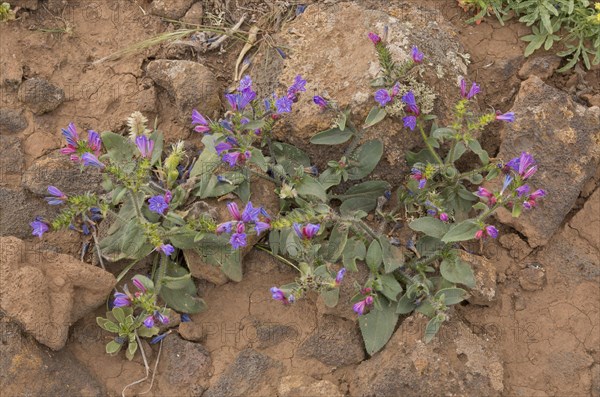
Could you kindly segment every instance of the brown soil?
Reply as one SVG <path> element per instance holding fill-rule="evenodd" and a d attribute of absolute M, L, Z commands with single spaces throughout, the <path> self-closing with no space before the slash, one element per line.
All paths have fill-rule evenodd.
<path fill-rule="evenodd" d="M 0 25 L 1 74 L 15 76 L 19 80 L 40 76 L 65 89 L 66 101 L 52 112 L 39 116 L 27 112 L 28 127 L 19 134 L 27 167 L 36 159 L 62 146 L 60 130 L 73 120 L 82 128 L 121 131 L 128 115 L 136 109 L 158 118 L 159 127 L 170 140 L 190 137 L 191 126 L 181 124 L 169 106 L 156 99 L 155 88 L 145 75 L 145 66 L 149 60 L 160 58 L 192 59 L 208 66 L 215 74 L 224 91 L 232 82 L 233 64 L 243 43 L 228 41 L 222 53 L 199 54 L 188 51 L 180 53 L 157 47 L 118 61 L 92 65 L 93 61 L 161 32 L 171 30 L 173 26 L 141 11 L 149 5 L 144 1 L 107 1 L 94 3 L 81 0 L 69 2 L 63 13 L 51 13 L 45 0 L 36 11 L 21 12 L 19 20 Z M 491 243 L 483 252 L 496 267 L 499 276 L 498 301 L 491 307 L 463 305 L 454 314 L 465 319 L 475 334 L 493 340 L 504 365 L 504 396 L 585 396 L 598 384 L 600 357 L 600 288 L 597 274 L 589 277 L 555 265 L 567 266 L 571 259 L 559 249 L 553 249 L 568 230 L 559 233 L 548 246 L 523 255 L 513 254 L 510 246 Z M 201 291 L 209 307 L 207 311 L 194 316 L 181 335 L 201 342 L 211 354 L 212 364 L 208 384 L 213 386 L 243 349 L 254 348 L 283 363 L 285 373 L 303 374 L 330 381 L 347 394 L 355 364 L 335 369 L 316 360 L 295 356 L 293 352 L 317 328 L 321 314 L 315 299 L 307 299 L 286 308 L 271 301 L 268 288 L 293 281 L 294 273 L 262 253 L 254 252 L 246 258 L 244 281 L 217 287 L 201 283 Z M 529 31 L 522 24 L 511 21 L 502 26 L 493 17 L 478 25 L 465 25 L 468 16 L 451 0 L 411 0 L 425 7 L 436 7 L 459 30 L 461 41 L 471 55 L 470 76 L 482 85 L 483 93 L 478 99 L 481 107 L 508 110 L 520 85 L 517 73 L 525 61 L 522 55 L 525 44 L 518 38 Z M 103 309 L 75 324 L 66 348 L 103 386 L 109 395 L 120 395 L 122 388 L 145 374 L 139 357 L 128 363 L 122 356 L 110 357 L 103 352 L 108 336 L 96 329 L 94 315 L 103 315 Z M 551 76 L 549 83 L 578 95 L 577 85 L 586 82 L 596 96 L 600 91 L 600 71 L 596 68 L 592 71 Z M 62 251 L 80 257 L 77 243 L 83 241 L 71 232 L 69 236 L 50 234 L 42 240 L 46 246 L 63 247 Z M 545 284 L 540 290 L 523 290 L 525 271 L 541 263 L 545 270 Z M 2 81 L 0 106 L 15 109 L 21 108 L 15 87 Z M 269 345 L 276 333 L 260 340 L 257 329 L 266 324 L 288 325 L 280 343 Z M 178 389 L 160 374 L 150 395 L 177 395 Z M 483 138 L 484 147 L 492 154 L 498 153 L 499 131 L 490 129 Z M 23 382 L 37 383 L 36 373 L 21 366 Z M 260 2 L 246 1 L 243 6 L 258 10 L 254 15 L 261 16 Z M 9 188 L 19 188 L 20 180 L 3 179 Z M 204 1 L 205 13 L 215 11 L 214 1 Z M 51 33 L 41 30 L 66 27 L 71 32 Z M 598 251 L 590 253 L 598 271 Z M 238 10 L 228 15 L 232 20 L 240 16 Z M 158 349 L 154 346 L 149 352 L 155 359 Z M 375 8 L 380 2 L 371 0 L 367 4 Z M 39 367 L 43 361 L 38 360 L 30 364 Z M 596 189 L 595 185 L 588 188 L 590 194 Z"/>

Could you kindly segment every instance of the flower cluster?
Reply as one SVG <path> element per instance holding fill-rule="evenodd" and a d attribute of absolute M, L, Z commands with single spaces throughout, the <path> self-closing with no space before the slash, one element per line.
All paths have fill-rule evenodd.
<path fill-rule="evenodd" d="M 137 276 L 132 279 L 132 282 L 138 291 L 132 294 L 129 291 L 126 284 L 123 289 L 124 292 L 115 292 L 114 294 L 113 307 L 129 307 L 143 309 L 140 315 L 143 324 L 146 328 L 150 328 L 154 327 L 155 323 L 159 322 L 164 325 L 169 323 L 170 321 L 164 310 L 156 305 L 156 295 L 153 290 L 147 288 L 141 280 L 142 276 Z"/>
<path fill-rule="evenodd" d="M 299 223 L 294 223 L 293 228 L 297 236 L 302 240 L 310 240 L 317 234 L 320 229 L 320 224 L 313 224 L 309 223 L 305 225 L 297 224 Z"/>
<path fill-rule="evenodd" d="M 360 300 L 353 305 L 353 311 L 359 315 L 363 315 L 374 303 L 374 299 L 372 295 L 371 296 L 372 290 L 371 288 L 364 288 L 360 291 L 363 296 L 367 295 L 364 299 Z"/>
<path fill-rule="evenodd" d="M 234 201 L 227 204 L 228 210 L 233 220 L 219 224 L 216 229 L 217 234 L 225 233 L 230 234 L 230 244 L 233 249 L 238 249 L 247 245 L 247 228 L 253 228 L 258 235 L 264 231 L 270 229 L 270 217 L 264 208 L 260 207 L 254 207 L 251 201 L 247 203 L 242 213 L 240 213 L 238 206 Z M 266 222 L 260 219 L 261 215 L 265 218 Z"/>
<path fill-rule="evenodd" d="M 99 156 L 102 144 L 99 134 L 93 130 L 88 130 L 88 136 L 87 141 L 80 138 L 76 126 L 71 122 L 66 129 L 62 129 L 62 133 L 65 138 L 67 143 L 67 147 L 60 150 L 62 154 L 70 155 L 70 159 L 74 162 L 78 162 L 85 161 L 85 157 L 89 158 L 89 155 L 95 157 Z"/>

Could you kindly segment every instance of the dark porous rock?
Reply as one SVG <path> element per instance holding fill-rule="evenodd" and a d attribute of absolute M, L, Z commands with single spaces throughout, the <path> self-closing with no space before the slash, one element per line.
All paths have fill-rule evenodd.
<path fill-rule="evenodd" d="M 221 108 L 220 91 L 215 75 L 208 68 L 196 62 L 181 60 L 171 60 L 159 59 L 149 63 L 147 67 L 147 74 L 157 85 L 163 88 L 174 103 L 178 111 L 180 121 L 191 125 L 191 119 L 192 109 L 196 109 L 202 114 L 210 118 L 216 118 Z"/>
<path fill-rule="evenodd" d="M 176 390 L 178 395 L 200 396 L 208 386 L 208 381 L 213 372 L 211 354 L 200 344 L 184 340 L 176 335 L 168 335 L 163 342 L 163 358 L 161 361 L 159 374 L 161 380 L 165 380 Z M 168 389 L 161 381 L 161 389 L 163 392 Z"/>
<path fill-rule="evenodd" d="M 495 302 L 497 298 L 496 290 L 497 276 L 495 267 L 489 260 L 482 256 L 474 255 L 461 251 L 460 254 L 461 259 L 470 264 L 473 270 L 475 278 L 475 287 L 468 290 L 470 297 L 469 295 L 468 301 L 473 304 L 489 306 Z"/>
<path fill-rule="evenodd" d="M 537 161 L 538 171 L 528 182 L 534 189 L 543 188 L 548 192 L 547 196 L 541 199 L 537 209 L 530 211 L 524 210 L 520 217 L 514 219 L 508 210 L 499 209 L 497 216 L 500 221 L 513 227 L 522 233 L 528 240 L 529 245 L 533 247 L 544 245 L 561 225 L 566 215 L 570 212 L 587 180 L 593 176 L 600 162 L 600 108 L 596 107 L 589 108 L 575 103 L 567 93 L 546 84 L 535 75 L 522 83 L 512 109 L 516 116 L 515 122 L 504 124 L 498 158 L 507 161 L 526 151 L 531 153 Z"/>
<path fill-rule="evenodd" d="M 202 23 L 203 11 L 204 11 L 202 2 L 195 2 L 189 9 L 181 20 L 183 22 L 191 24 L 195 24 L 197 25 Z"/>
<path fill-rule="evenodd" d="M 41 216 L 49 219 L 57 213 L 57 208 L 48 205 L 43 199 L 33 196 L 22 189 L 16 189 L 8 187 L 0 187 L 0 236 L 15 236 L 21 238 L 27 238 L 31 237 L 31 230 L 29 224 L 37 216 Z M 13 178 L 9 176 L 5 179 L 10 182 Z"/>
<path fill-rule="evenodd" d="M 359 365 L 355 372 L 350 384 L 350 396 L 383 396 L 428 397 L 465 395 L 474 396 L 500 396 L 503 390 L 503 366 L 493 348 L 493 343 L 485 341 L 476 335 L 460 320 L 452 320 L 443 324 L 439 332 L 430 343 L 425 343 L 423 339 L 428 319 L 420 314 L 405 319 L 383 350 Z"/>
<path fill-rule="evenodd" d="M 0 185 L 11 185 L 16 186 L 20 185 L 21 177 L 23 170 L 24 162 L 20 139 L 15 136 L 4 136 L 0 135 L 0 153 L 3 153 L 0 157 Z"/>
<path fill-rule="evenodd" d="M 58 107 L 65 99 L 65 92 L 60 88 L 55 86 L 45 79 L 39 78 L 33 78 L 23 82 L 19 88 L 18 94 L 19 100 L 27 105 L 33 113 L 39 115 L 50 112 Z"/>
<path fill-rule="evenodd" d="M 299 339 L 299 332 L 297 328 L 292 326 L 275 323 L 260 323 L 256 325 L 256 337 L 258 341 L 258 349 L 264 349 L 275 346 L 285 341 L 291 341 Z"/>
<path fill-rule="evenodd" d="M 245 349 L 240 352 L 233 363 L 229 366 L 214 385 L 206 391 L 203 397 L 255 396 L 260 396 L 275 395 L 279 381 L 279 377 L 282 370 L 282 364 L 274 360 L 268 356 L 251 349 Z"/>
<path fill-rule="evenodd" d="M 149 13 L 161 17 L 171 19 L 178 19 L 184 16 L 190 7 L 194 2 L 194 0 L 153 0 L 150 6 Z"/>
<path fill-rule="evenodd" d="M 33 10 L 37 10 L 39 6 L 39 0 L 11 0 L 9 3 L 13 9 L 16 7 L 18 7 Z"/>
<path fill-rule="evenodd" d="M 28 123 L 21 111 L 11 109 L 3 108 L 0 111 L 0 134 L 11 134 L 20 132 L 27 128 Z"/>
<path fill-rule="evenodd" d="M 541 56 L 530 58 L 529 57 L 518 72 L 518 77 L 524 80 L 529 78 L 530 76 L 535 75 L 544 81 L 553 75 L 555 71 L 560 65 L 562 58 L 556 55 L 548 55 L 544 56 Z"/>
<path fill-rule="evenodd" d="M 47 188 L 51 185 L 58 188 L 67 195 L 72 195 L 83 194 L 87 192 L 102 193 L 103 191 L 101 184 L 103 180 L 102 173 L 92 167 L 84 167 L 82 171 L 80 166 L 71 161 L 68 156 L 61 154 L 58 150 L 49 155 L 36 160 L 27 170 L 23 175 L 22 180 L 22 186 L 32 193 L 41 196 L 48 196 Z"/>
<path fill-rule="evenodd" d="M 365 352 L 363 346 L 363 342 L 356 322 L 345 320 L 336 316 L 326 315 L 321 320 L 314 332 L 299 346 L 297 352 L 300 356 L 308 358 L 313 358 L 327 365 L 338 367 L 360 363 L 365 357 Z"/>
<path fill-rule="evenodd" d="M 33 338 L 22 333 L 20 327 L 0 313 L 0 375 L 1 395 L 6 396 L 102 396 L 107 394 L 102 385 L 71 353 L 66 350 L 55 352 L 35 342 Z"/>

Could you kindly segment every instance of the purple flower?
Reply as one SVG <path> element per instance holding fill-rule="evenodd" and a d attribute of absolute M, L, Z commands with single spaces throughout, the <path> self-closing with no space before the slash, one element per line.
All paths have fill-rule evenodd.
<path fill-rule="evenodd" d="M 276 98 L 275 105 L 277 113 L 281 114 L 282 113 L 289 113 L 291 112 L 291 108 L 293 104 L 293 101 L 287 97 L 282 97 L 277 99 Z"/>
<path fill-rule="evenodd" d="M 41 217 L 36 217 L 34 221 L 29 224 L 32 228 L 32 235 L 39 237 L 41 239 L 43 234 L 49 230 L 49 226 L 44 222 L 41 219 Z"/>
<path fill-rule="evenodd" d="M 197 125 L 193 128 L 197 132 L 204 133 L 210 131 L 209 123 L 208 122 L 203 115 L 199 113 L 196 109 L 193 109 L 192 114 L 192 125 Z"/>
<path fill-rule="evenodd" d="M 535 160 L 533 156 L 527 152 L 522 152 L 518 162 L 518 173 L 523 176 L 527 169 L 532 166 L 535 165 Z"/>
<path fill-rule="evenodd" d="M 143 158 L 151 158 L 154 147 L 154 141 L 150 139 L 145 135 L 141 135 L 136 137 L 135 142 L 136 145 Z"/>
<path fill-rule="evenodd" d="M 324 109 L 328 106 L 328 102 L 321 96 L 317 96 L 319 95 L 313 97 L 313 102 L 317 105 L 323 109 Z"/>
<path fill-rule="evenodd" d="M 545 196 L 546 195 L 546 191 L 543 189 L 539 189 L 530 194 L 529 198 L 534 200 Z"/>
<path fill-rule="evenodd" d="M 114 295 L 113 307 L 126 307 L 131 305 L 131 301 L 129 297 L 129 296 L 124 293 L 120 292 L 115 292 Z"/>
<path fill-rule="evenodd" d="M 397 81 L 392 88 L 392 94 L 391 92 L 392 97 L 394 97 L 398 95 L 400 91 L 400 85 Z"/>
<path fill-rule="evenodd" d="M 518 197 L 521 197 L 529 192 L 530 188 L 529 185 L 525 184 L 515 189 L 518 195 Z"/>
<path fill-rule="evenodd" d="M 230 214 L 235 220 L 239 221 L 242 219 L 240 214 L 239 209 L 236 203 L 235 202 L 231 202 L 227 204 L 227 207 Z"/>
<path fill-rule="evenodd" d="M 420 114 L 420 110 L 416 102 L 416 100 L 413 92 L 412 91 L 408 91 L 407 93 L 402 96 L 402 102 L 406 104 L 407 110 L 408 112 L 412 113 L 417 116 Z"/>
<path fill-rule="evenodd" d="M 97 159 L 97 158 L 94 154 L 87 152 L 81 156 L 82 161 L 83 159 L 84 166 L 90 166 L 102 169 L 105 168 L 105 165 Z"/>
<path fill-rule="evenodd" d="M 238 162 L 242 162 L 240 158 L 241 155 L 242 157 L 242 153 L 238 152 L 228 152 L 222 156 L 222 160 L 226 163 L 232 168 L 236 166 Z"/>
<path fill-rule="evenodd" d="M 54 197 L 45 197 L 45 200 L 51 205 L 58 205 L 63 203 L 67 200 L 67 196 L 61 191 L 57 188 L 53 186 L 49 186 L 47 190 Z"/>
<path fill-rule="evenodd" d="M 215 146 L 215 151 L 216 149 L 218 155 L 222 155 L 224 151 L 225 152 L 231 150 L 233 147 L 233 145 L 227 142 L 221 142 L 216 145 Z"/>
<path fill-rule="evenodd" d="M 294 230 L 298 237 L 304 240 L 309 240 L 313 238 L 317 234 L 320 229 L 320 224 L 313 224 L 309 223 L 303 226 L 295 222 L 293 225 Z"/>
<path fill-rule="evenodd" d="M 216 233 L 218 234 L 227 233 L 231 233 L 232 228 L 236 222 L 231 221 L 229 222 L 225 222 L 218 225 L 216 229 Z"/>
<path fill-rule="evenodd" d="M 538 168 L 537 165 L 535 165 L 533 166 L 525 171 L 525 172 L 522 176 L 523 179 L 527 179 L 534 175 L 537 171 Z"/>
<path fill-rule="evenodd" d="M 504 179 L 502 190 L 501 189 L 500 194 L 503 194 L 504 192 L 510 185 L 514 179 L 513 177 L 507 174 Z"/>
<path fill-rule="evenodd" d="M 140 280 L 136 278 L 133 278 L 132 281 L 135 287 L 143 293 L 147 292 L 146 291 L 146 288 Z"/>
<path fill-rule="evenodd" d="M 302 79 L 301 75 L 297 75 L 294 80 L 293 84 L 288 88 L 287 95 L 288 98 L 293 101 L 296 97 L 299 92 L 303 92 L 307 90 L 305 89 L 306 81 L 307 80 Z"/>
<path fill-rule="evenodd" d="M 466 99 L 470 100 L 471 99 L 480 92 L 480 86 L 474 82 L 473 82 L 471 87 L 468 93 L 467 94 L 466 87 L 466 81 L 463 79 L 461 79 L 461 96 Z"/>
<path fill-rule="evenodd" d="M 482 230 L 478 230 L 475 234 L 474 238 L 479 240 L 480 239 L 483 237 L 484 231 Z"/>
<path fill-rule="evenodd" d="M 181 316 L 181 322 L 191 322 L 191 318 L 190 318 L 189 314 L 185 313 L 182 313 Z"/>
<path fill-rule="evenodd" d="M 496 114 L 496 120 L 500 120 L 508 122 L 514 122 L 515 118 L 515 116 L 514 112 L 510 112 L 502 114 L 500 111 L 497 111 Z"/>
<path fill-rule="evenodd" d="M 498 235 L 498 230 L 492 225 L 488 225 L 485 229 L 488 236 L 495 239 Z"/>
<path fill-rule="evenodd" d="M 226 94 L 225 96 L 234 111 L 238 110 L 241 111 L 245 109 L 250 102 L 256 98 L 256 93 L 250 89 L 246 89 L 240 93 L 232 94 Z"/>
<path fill-rule="evenodd" d="M 417 46 L 413 46 L 411 52 L 411 56 L 414 62 L 417 63 L 421 63 L 423 60 L 424 55 L 423 53 L 419 51 Z"/>
<path fill-rule="evenodd" d="M 378 35 L 372 32 L 369 32 L 368 35 L 369 38 L 373 43 L 375 45 L 379 44 L 381 41 L 381 37 Z"/>
<path fill-rule="evenodd" d="M 166 194 L 164 195 L 158 195 L 151 197 L 148 201 L 150 211 L 163 215 L 168 208 L 169 201 L 167 201 L 168 198 Z"/>
<path fill-rule="evenodd" d="M 342 281 L 346 273 L 346 268 L 342 268 L 337 272 L 335 280 L 335 284 L 337 285 L 341 284 Z"/>
<path fill-rule="evenodd" d="M 364 314 L 366 308 L 366 304 L 365 300 L 361 300 L 353 305 L 353 311 L 359 315 L 359 316 Z"/>
<path fill-rule="evenodd" d="M 250 76 L 248 75 L 244 75 L 240 81 L 239 86 L 239 91 L 242 92 L 249 89 L 251 90 L 252 88 L 252 81 Z"/>
<path fill-rule="evenodd" d="M 418 181 L 419 183 L 419 189 L 423 189 L 425 187 L 427 180 L 426 178 L 420 170 L 416 168 L 412 168 L 411 171 L 411 178 Z"/>
<path fill-rule="evenodd" d="M 280 289 L 276 287 L 272 287 L 270 290 L 270 292 L 272 293 L 272 297 L 275 301 L 276 300 L 284 302 L 287 302 L 287 298 L 285 296 L 284 292 Z"/>
<path fill-rule="evenodd" d="M 247 242 L 246 241 L 246 237 L 247 237 L 245 233 L 233 233 L 230 238 L 230 243 L 232 247 L 232 248 L 237 249 L 246 246 Z"/>
<path fill-rule="evenodd" d="M 79 138 L 78 133 L 76 127 L 74 123 L 70 123 L 67 128 L 68 129 L 62 129 L 62 133 L 66 140 L 68 145 L 76 148 L 78 146 L 78 142 Z"/>
<path fill-rule="evenodd" d="M 257 234 L 259 234 L 266 230 L 270 229 L 270 224 L 265 222 L 258 221 L 256 222 L 255 223 L 255 230 Z"/>
<path fill-rule="evenodd" d="M 493 196 L 493 193 L 487 189 L 483 187 L 480 186 L 475 194 L 480 197 L 485 197 L 489 198 Z"/>
<path fill-rule="evenodd" d="M 168 317 L 169 316 L 164 315 L 160 312 L 155 310 L 154 315 L 161 323 L 162 324 L 168 324 L 170 321 Z"/>
<path fill-rule="evenodd" d="M 410 129 L 410 130 L 414 130 L 416 127 L 417 122 L 417 118 L 415 116 L 411 115 L 403 118 L 404 126 Z"/>
<path fill-rule="evenodd" d="M 88 145 L 91 150 L 98 156 L 100 154 L 101 146 L 101 139 L 99 135 L 96 131 L 92 130 L 88 130 Z"/>
<path fill-rule="evenodd" d="M 253 222 L 257 222 L 259 220 L 258 217 L 260 213 L 260 207 L 258 208 L 253 207 L 252 203 L 249 201 L 246 205 L 244 210 L 242 214 L 241 215 L 241 220 L 245 223 Z"/>
<path fill-rule="evenodd" d="M 448 222 L 449 218 L 448 214 L 444 212 L 442 212 L 439 216 L 440 220 L 444 222 Z"/>
<path fill-rule="evenodd" d="M 384 107 L 391 101 L 391 97 L 386 89 L 381 89 L 377 91 L 376 92 L 374 96 L 375 100 L 380 104 L 380 106 Z"/>
<path fill-rule="evenodd" d="M 170 332 L 171 331 L 167 331 L 167 332 L 158 335 L 151 339 L 150 344 L 155 344 L 159 342 L 165 338 Z"/>
<path fill-rule="evenodd" d="M 158 245 L 157 250 L 162 251 L 165 255 L 170 256 L 174 251 L 174 247 L 170 244 L 163 244 L 159 246 Z"/>
<path fill-rule="evenodd" d="M 143 322 L 144 326 L 147 328 L 152 328 L 154 325 L 154 317 L 151 315 L 150 315 L 146 317 L 146 318 Z"/>

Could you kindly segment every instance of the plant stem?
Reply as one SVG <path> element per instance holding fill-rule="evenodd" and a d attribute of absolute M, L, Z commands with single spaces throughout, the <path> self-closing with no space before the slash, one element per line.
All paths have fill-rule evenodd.
<path fill-rule="evenodd" d="M 444 163 L 439 156 L 435 151 L 432 146 L 428 143 L 426 134 L 425 133 L 422 124 L 418 121 L 418 126 L 422 137 L 425 144 L 428 150 L 432 155 L 436 161 L 439 165 L 444 165 Z"/>
<path fill-rule="evenodd" d="M 161 255 L 159 269 L 158 267 L 157 276 L 155 282 L 155 287 L 156 295 L 159 295 L 162 285 L 162 280 L 164 277 L 166 273 L 167 262 L 168 258 L 166 255 Z"/>
<path fill-rule="evenodd" d="M 133 191 L 129 189 L 128 191 L 134 207 L 136 214 L 137 217 L 140 223 L 145 223 L 145 221 L 146 221 L 141 212 L 140 207 L 135 194 Z"/>
<path fill-rule="evenodd" d="M 103 261 L 101 251 L 99 246 L 99 242 L 97 238 L 97 230 L 94 226 L 92 233 L 92 235 L 94 242 L 94 243 L 97 253 L 100 264 L 103 269 L 106 270 L 106 268 Z"/>
<path fill-rule="evenodd" d="M 261 245 L 255 245 L 255 247 L 269 254 L 280 261 L 294 268 L 299 272 L 301 272 L 299 268 L 290 261 L 283 257 L 279 255 L 274 254 L 272 251 L 265 247 Z"/>
<path fill-rule="evenodd" d="M 277 181 L 273 178 L 269 177 L 271 176 L 266 175 L 263 173 L 255 171 L 249 168 L 248 169 L 252 174 L 257 176 L 261 178 L 271 182 L 277 185 Z"/>
<path fill-rule="evenodd" d="M 359 143 L 365 133 L 365 129 L 361 128 L 360 127 L 360 131 L 353 122 L 348 118 L 346 121 L 347 126 L 353 131 L 354 135 L 351 143 L 348 147 L 344 153 L 344 156 L 348 158 L 352 155 Z"/>

